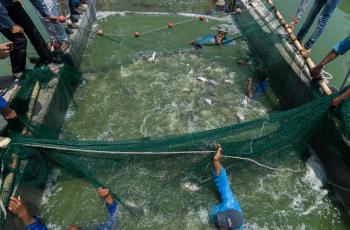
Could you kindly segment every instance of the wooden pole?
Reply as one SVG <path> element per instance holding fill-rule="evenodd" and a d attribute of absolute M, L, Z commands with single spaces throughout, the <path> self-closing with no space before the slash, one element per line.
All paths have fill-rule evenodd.
<path fill-rule="evenodd" d="M 294 44 L 296 48 L 300 54 L 304 59 L 307 65 L 309 70 L 313 69 L 316 66 L 312 60 L 309 56 L 309 55 L 304 48 L 297 39 L 297 38 L 292 29 L 289 28 L 281 13 L 278 11 L 272 0 L 267 0 L 268 4 L 270 4 L 276 16 L 285 30 L 289 35 L 289 36 L 294 43 Z M 327 84 L 324 80 L 322 80 L 318 82 L 318 83 L 320 87 L 327 96 L 331 94 L 332 94 L 332 92 Z"/>

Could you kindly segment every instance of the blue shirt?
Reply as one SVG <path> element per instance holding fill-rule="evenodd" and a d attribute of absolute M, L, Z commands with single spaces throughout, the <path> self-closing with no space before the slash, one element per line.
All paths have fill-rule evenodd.
<path fill-rule="evenodd" d="M 5 108 L 7 107 L 7 103 L 5 99 L 1 96 L 0 97 L 0 111 L 1 111 Z"/>
<path fill-rule="evenodd" d="M 30 230 L 48 230 L 46 226 L 43 224 L 41 222 L 40 218 L 36 217 L 33 218 L 35 219 L 34 223 L 33 223 L 29 225 L 27 225 L 27 229 Z"/>
<path fill-rule="evenodd" d="M 215 41 L 216 35 L 207 35 L 202 37 L 198 39 L 197 39 L 195 44 L 198 46 L 202 46 L 219 45 L 217 44 L 216 43 L 216 39 Z M 230 38 L 226 37 L 224 37 L 221 42 L 220 44 L 223 45 L 232 45 L 234 44 L 234 40 Z"/>
<path fill-rule="evenodd" d="M 216 205 L 213 205 L 209 215 L 210 222 L 214 223 L 216 218 L 217 213 L 224 211 L 232 210 L 236 210 L 242 213 L 242 211 L 240 205 L 238 201 L 235 197 L 230 187 L 229 181 L 226 172 L 226 170 L 222 167 L 219 175 L 215 175 L 215 171 L 213 166 L 212 171 L 213 175 L 213 179 L 219 194 L 220 198 L 220 203 Z"/>
<path fill-rule="evenodd" d="M 117 207 L 118 207 L 117 203 L 113 201 L 114 202 L 110 205 L 106 204 L 106 205 L 108 212 L 108 219 L 102 224 L 97 227 L 97 230 L 112 230 L 116 228 L 117 224 Z"/>
<path fill-rule="evenodd" d="M 0 0 L 0 23 L 1 27 L 8 29 L 15 25 L 15 24 L 10 17 L 9 17 L 7 8 L 13 5 L 14 4 L 19 4 L 18 2 L 11 0 Z M 40 13 L 44 18 L 45 18 L 51 15 L 46 6 L 43 2 L 43 0 L 30 0 L 30 1 L 33 5 Z"/>
<path fill-rule="evenodd" d="M 336 44 L 333 48 L 334 52 L 338 54 L 338 55 L 342 55 L 346 53 L 350 48 L 350 36 L 345 37 L 343 40 L 342 40 L 337 43 Z"/>
<path fill-rule="evenodd" d="M 103 223 L 97 227 L 97 230 L 112 230 L 116 229 L 117 223 L 117 208 L 118 206 L 116 202 L 114 200 L 113 203 L 109 205 L 107 204 L 106 203 L 106 207 L 108 211 L 108 219 Z M 29 225 L 27 225 L 27 229 L 30 230 L 48 230 L 46 226 L 45 225 L 41 223 L 41 221 L 38 217 L 34 217 L 35 221 L 35 222 Z"/>

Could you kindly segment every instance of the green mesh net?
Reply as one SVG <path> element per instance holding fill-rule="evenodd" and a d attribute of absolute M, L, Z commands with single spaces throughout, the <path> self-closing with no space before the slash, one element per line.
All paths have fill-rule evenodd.
<path fill-rule="evenodd" d="M 32 124 L 23 114 L 18 121 L 22 126 L 27 128 L 30 135 L 21 135 L 12 130 L 10 136 L 12 141 L 7 149 L 2 150 L 1 155 L 2 162 L 5 167 L 2 171 L 3 177 L 12 172 L 16 175 L 14 184 L 9 188 L 8 195 L 10 195 L 15 186 L 20 183 L 26 186 L 43 186 L 52 165 L 58 165 L 73 175 L 88 181 L 96 188 L 106 186 L 103 181 L 97 179 L 96 174 L 103 167 L 108 167 L 108 162 L 113 162 L 129 158 L 150 158 L 189 155 L 205 155 L 193 165 L 193 174 L 203 171 L 208 164 L 214 152 L 213 143 L 220 143 L 226 155 L 255 157 L 262 156 L 266 153 L 279 151 L 283 149 L 304 149 L 309 140 L 320 125 L 327 120 L 331 100 L 335 96 L 323 97 L 304 105 L 287 111 L 273 113 L 257 119 L 239 124 L 216 129 L 193 133 L 155 138 L 146 138 L 118 141 L 89 141 L 61 139 L 56 139 L 61 130 L 45 127 L 47 126 Z M 63 88 L 58 91 L 62 93 L 59 98 L 71 96 L 74 86 L 79 80 L 79 74 L 71 71 L 67 68 L 63 68 L 60 76 L 56 76 L 59 80 L 58 86 Z M 27 90 L 35 82 L 32 78 L 39 79 L 44 88 L 53 77 L 46 69 L 29 71 L 23 84 L 28 84 Z M 14 101 L 29 101 L 30 95 L 23 87 Z M 16 168 L 10 167 L 14 157 L 18 160 Z M 8 197 L 3 197 L 4 206 L 8 204 Z M 343 125 L 348 125 L 347 117 L 343 118 Z M 123 200 L 114 194 L 118 201 L 123 204 Z M 134 215 L 137 211 L 133 210 L 124 204 Z M 67 106 L 67 103 L 58 104 L 54 106 Z M 343 110 L 347 109 L 347 102 L 343 104 Z M 25 162 L 25 169 L 20 162 Z M 41 79 L 40 76 L 50 76 Z M 4 185 L 0 191 L 4 192 Z"/>
<path fill-rule="evenodd" d="M 120 162 L 130 158 L 151 159 L 163 157 L 201 156 L 198 161 L 193 161 L 192 172 L 186 172 L 186 177 L 190 174 L 197 175 L 206 170 L 214 152 L 213 143 L 220 143 L 226 155 L 256 158 L 268 153 L 292 149 L 305 149 L 310 139 L 322 124 L 333 125 L 328 119 L 329 115 L 330 102 L 336 95 L 319 98 L 305 105 L 286 111 L 271 113 L 254 120 L 238 124 L 210 130 L 179 135 L 159 137 L 153 137 L 116 141 L 95 141 L 77 140 L 68 133 L 62 133 L 61 127 L 55 126 L 55 120 L 62 120 L 72 99 L 73 92 L 77 84 L 81 82 L 81 74 L 72 67 L 65 65 L 58 75 L 54 75 L 46 68 L 31 70 L 26 73 L 26 78 L 20 82 L 21 87 L 11 105 L 19 113 L 19 120 L 9 122 L 8 130 L 12 141 L 8 148 L 1 150 L 1 179 L 13 174 L 14 183 L 8 184 L 2 182 L 0 190 L 3 204 L 7 207 L 10 195 L 15 192 L 18 184 L 31 187 L 43 187 L 53 166 L 57 166 L 63 168 L 72 175 L 87 181 L 95 188 L 109 186 L 105 181 L 100 181 L 97 175 L 102 171 L 114 166 L 116 162 Z M 96 72 L 101 75 L 114 69 L 110 66 L 130 63 L 137 53 L 144 55 L 145 46 L 150 50 L 160 52 L 164 56 L 171 56 L 175 52 L 183 52 L 185 45 L 179 50 L 179 46 L 175 43 L 180 37 L 175 35 L 184 32 L 175 30 L 174 36 L 169 36 L 168 30 L 134 40 L 120 36 L 106 35 L 102 38 L 98 38 L 92 41 L 94 48 L 91 57 L 86 57 L 93 68 L 84 70 L 91 73 Z M 52 109 L 44 119 L 44 125 L 36 124 L 26 116 L 33 89 L 38 80 L 43 91 L 49 87 L 58 87 Z M 336 117 L 340 122 L 343 133 L 350 137 L 350 101 L 345 101 Z M 183 30 L 187 31 L 186 36 L 182 36 L 181 44 L 187 44 L 194 36 L 190 32 L 195 22 L 194 21 L 184 25 Z M 110 56 L 117 52 L 116 58 L 95 60 L 93 56 L 101 56 L 102 46 L 108 46 L 109 51 L 105 55 Z M 124 203 L 122 198 L 117 195 L 118 191 L 113 191 L 116 199 L 133 214 L 138 215 L 138 211 Z M 238 65 L 231 50 L 226 61 L 231 65 Z M 171 20 L 177 23 L 182 21 L 176 16 L 166 16 L 165 21 Z M 130 19 L 126 17 L 117 21 L 123 26 L 128 25 Z M 141 1 L 128 1 L 128 4 L 142 8 Z M 139 16 L 132 16 L 137 23 L 144 23 L 144 18 Z M 280 60 L 272 55 L 272 59 L 267 60 L 271 66 Z M 168 43 L 154 44 L 155 38 L 164 41 L 166 38 Z M 128 28 L 124 33 L 130 35 L 137 28 Z M 4 223 L 5 214 L 1 212 L 0 225 Z M 25 135 L 20 134 L 25 127 L 29 132 Z M 206 50 L 208 56 L 213 54 L 211 50 Z M 206 27 L 197 34 L 204 34 Z M 54 86 L 50 86 L 54 80 L 58 81 Z M 169 7 L 162 4 L 156 8 Z M 157 22 L 157 26 L 163 26 L 162 22 Z M 200 1 L 203 6 L 208 1 Z M 154 24 L 155 19 L 147 19 Z M 261 37 L 256 36 L 261 45 Z M 210 26 L 214 26 L 214 22 L 209 22 Z M 60 134 L 65 139 L 59 139 Z M 241 52 L 234 50 L 235 54 Z M 285 69 L 281 68 L 284 75 Z M 110 30 L 116 30 L 113 26 Z M 257 30 L 252 32 L 259 33 Z"/>

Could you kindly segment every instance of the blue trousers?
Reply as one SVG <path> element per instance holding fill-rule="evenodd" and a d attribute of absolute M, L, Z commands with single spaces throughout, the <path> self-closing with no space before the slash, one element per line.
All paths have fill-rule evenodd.
<path fill-rule="evenodd" d="M 317 26 L 315 30 L 309 39 L 305 44 L 305 49 L 310 49 L 323 32 L 332 14 L 340 3 L 342 1 L 340 0 L 315 0 L 315 1 L 309 13 L 307 18 L 302 27 L 297 35 L 298 40 L 301 42 L 304 38 L 308 32 L 314 21 L 319 12 L 322 10 L 322 11 L 319 17 Z"/>

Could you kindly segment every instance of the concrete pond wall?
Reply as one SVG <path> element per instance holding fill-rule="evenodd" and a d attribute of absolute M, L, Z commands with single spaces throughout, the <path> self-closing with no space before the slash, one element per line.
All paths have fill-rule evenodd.
<path fill-rule="evenodd" d="M 59 98 L 62 94 L 60 84 L 64 84 L 59 79 L 55 78 L 49 82 L 46 87 L 41 88 L 34 107 L 32 121 L 33 123 L 57 130 L 63 125 L 68 107 L 71 102 L 69 96 L 63 98 Z M 74 30 L 75 32 L 70 36 L 72 45 L 68 52 L 64 54 L 67 64 L 72 65 L 78 69 L 88 42 L 89 37 L 91 33 L 92 26 L 96 19 L 96 4 L 95 0 L 89 0 L 86 12 L 81 16 L 81 20 L 77 24 L 79 28 Z M 29 210 L 32 215 L 38 215 L 43 192 L 43 188 L 30 188 L 19 185 L 16 194 L 19 195 L 26 204 Z M 8 213 L 5 224 L 5 226 L 0 226 L 0 229 L 11 230 L 19 230 L 26 229 L 22 222 L 19 219 Z M 55 106 L 58 103 L 63 106 Z M 5 126 L 4 122 L 1 123 Z"/>

